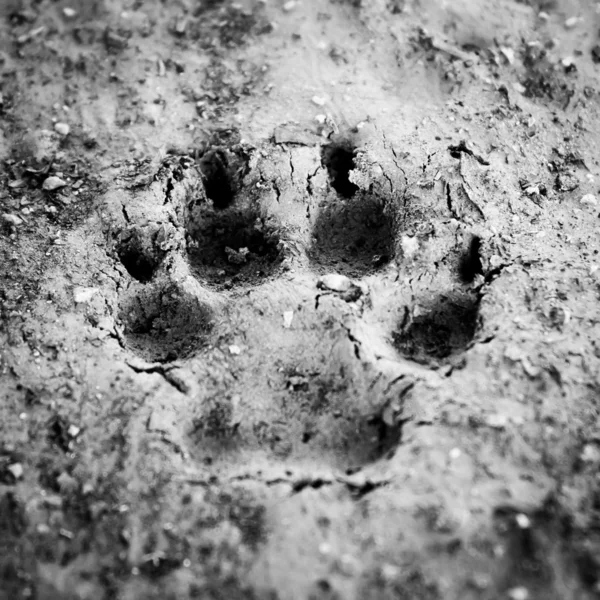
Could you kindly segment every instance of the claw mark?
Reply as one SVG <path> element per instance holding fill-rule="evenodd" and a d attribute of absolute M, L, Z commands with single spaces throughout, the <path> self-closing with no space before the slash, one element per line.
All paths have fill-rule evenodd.
<path fill-rule="evenodd" d="M 313 173 L 309 173 L 307 176 L 307 180 L 306 189 L 309 196 L 313 196 L 312 180 L 317 174 L 321 167 L 317 167 Z"/>
<path fill-rule="evenodd" d="M 281 195 L 281 191 L 276 181 L 273 181 L 272 184 L 274 190 L 276 194 L 276 198 L 278 203 L 280 202 Z"/>
<path fill-rule="evenodd" d="M 446 196 L 447 206 L 453 218 L 458 219 L 458 216 L 452 205 L 451 188 L 450 184 L 446 182 Z"/>
<path fill-rule="evenodd" d="M 354 349 L 354 353 L 357 359 L 361 361 L 360 351 L 360 347 L 361 343 L 351 332 L 349 327 L 342 325 L 342 327 L 346 330 L 347 336 L 350 341 L 353 345 Z"/>
<path fill-rule="evenodd" d="M 124 217 L 126 222 L 129 224 L 131 221 L 125 206 L 125 204 L 122 204 L 122 213 Z"/>
<path fill-rule="evenodd" d="M 168 204 L 171 200 L 171 196 L 174 189 L 173 178 L 169 177 L 166 182 L 165 197 L 164 204 Z"/>
<path fill-rule="evenodd" d="M 394 191 L 394 187 L 391 179 L 384 170 L 383 176 L 384 175 L 390 186 L 390 190 L 392 194 Z"/>
<path fill-rule="evenodd" d="M 405 378 L 407 376 L 404 374 L 402 374 L 389 382 L 384 391 L 383 395 L 386 396 L 390 391 L 394 385 Z"/>

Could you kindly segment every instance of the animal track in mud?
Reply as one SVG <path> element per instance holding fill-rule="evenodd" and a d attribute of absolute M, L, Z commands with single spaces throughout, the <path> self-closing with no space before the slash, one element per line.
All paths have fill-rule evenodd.
<path fill-rule="evenodd" d="M 238 283 L 253 283 L 268 276 L 275 270 L 281 257 L 279 227 L 264 214 L 257 202 L 243 194 L 242 179 L 247 171 L 247 163 L 244 157 L 219 147 L 207 152 L 199 162 L 206 197 L 197 199 L 188 206 L 186 222 L 188 256 L 192 269 L 198 277 L 210 283 L 226 287 Z"/>
<path fill-rule="evenodd" d="M 162 253 L 157 250 L 149 236 L 143 234 L 138 228 L 122 232 L 117 243 L 116 251 L 120 261 L 132 277 L 140 282 L 145 283 L 151 280 L 162 258 Z"/>
<path fill-rule="evenodd" d="M 193 295 L 174 283 L 164 285 L 158 284 L 132 288 L 120 303 L 119 318 L 123 324 L 127 343 L 136 354 L 149 361 L 166 362 L 191 355 L 205 343 L 212 327 L 212 314 L 210 308 Z"/>
<path fill-rule="evenodd" d="M 320 204 L 313 230 L 313 243 L 309 251 L 309 257 L 313 264 L 325 270 L 330 270 L 354 277 L 363 275 L 378 268 L 389 261 L 393 254 L 394 240 L 391 220 L 385 212 L 385 200 L 374 194 L 362 190 L 351 180 L 350 175 L 355 166 L 355 147 L 347 140 L 342 139 L 324 146 L 321 153 L 322 164 L 327 170 L 331 186 L 336 191 L 336 197 L 329 196 Z"/>
<path fill-rule="evenodd" d="M 198 406 L 200 412 L 194 420 L 193 439 L 203 461 L 210 463 L 214 459 L 233 451 L 243 456 L 246 451 L 266 452 L 277 462 L 301 463 L 305 460 L 325 459 L 338 468 L 352 472 L 358 468 L 388 456 L 399 446 L 402 436 L 402 423 L 387 424 L 379 413 L 366 414 L 357 405 L 349 406 L 349 398 L 362 397 L 365 392 L 360 381 L 360 389 L 353 389 L 353 385 L 328 373 L 322 374 L 314 373 L 304 375 L 293 369 L 284 369 L 280 389 L 275 391 L 273 412 L 266 418 L 256 418 L 252 408 L 241 401 L 241 396 L 228 396 L 220 392 L 208 398 Z M 368 382 L 370 393 L 381 392 L 383 398 L 403 396 L 410 391 L 411 385 L 392 384 L 383 378 L 376 377 L 376 382 Z"/>
<path fill-rule="evenodd" d="M 408 309 L 397 331 L 392 334 L 396 349 L 407 358 L 422 364 L 437 365 L 468 349 L 477 331 L 479 314 L 479 299 L 474 292 L 454 292 L 449 294 L 442 294 L 420 307 L 421 311 L 417 316 L 410 317 Z"/>

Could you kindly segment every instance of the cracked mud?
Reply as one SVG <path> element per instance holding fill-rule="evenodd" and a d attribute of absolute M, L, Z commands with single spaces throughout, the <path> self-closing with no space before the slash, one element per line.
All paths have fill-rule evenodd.
<path fill-rule="evenodd" d="M 437 2 L 157 2 L 10 0 L 0 15 L 0 586 L 0 599 L 51 599 L 428 600 L 593 600 L 600 588 L 598 521 L 600 323 L 597 222 L 598 30 L 594 8 L 583 2 Z"/>

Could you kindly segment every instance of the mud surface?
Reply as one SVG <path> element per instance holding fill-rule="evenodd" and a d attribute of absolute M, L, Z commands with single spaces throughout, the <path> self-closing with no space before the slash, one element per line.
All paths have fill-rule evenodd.
<path fill-rule="evenodd" d="M 554 600 L 600 598 L 600 486 L 600 261 L 598 257 L 599 11 L 590 1 L 409 0 L 268 2 L 0 0 L 0 598 L 66 599 L 473 600 Z"/>

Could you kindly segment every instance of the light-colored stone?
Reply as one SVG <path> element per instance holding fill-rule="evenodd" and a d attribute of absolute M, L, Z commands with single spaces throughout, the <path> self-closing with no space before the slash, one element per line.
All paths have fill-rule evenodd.
<path fill-rule="evenodd" d="M 577 17 L 574 16 L 569 18 L 565 21 L 565 28 L 570 29 L 572 29 L 577 26 L 581 18 Z"/>
<path fill-rule="evenodd" d="M 97 288 L 89 287 L 76 287 L 74 290 L 74 299 L 76 303 L 86 303 L 90 301 L 95 294 L 99 291 Z"/>
<path fill-rule="evenodd" d="M 70 132 L 70 126 L 66 123 L 62 122 L 58 122 L 54 125 L 54 129 L 59 135 L 63 136 L 67 136 Z"/>
<path fill-rule="evenodd" d="M 23 223 L 22 219 L 17 216 L 13 214 L 8 213 L 4 213 L 3 215 L 2 213 L 2 220 L 14 226 L 17 226 Z"/>
<path fill-rule="evenodd" d="M 597 205 L 598 201 L 595 195 L 591 194 L 586 194 L 580 200 L 581 204 L 588 205 Z"/>
<path fill-rule="evenodd" d="M 353 285 L 352 281 L 346 276 L 339 274 L 328 274 L 320 277 L 317 283 L 317 287 L 321 289 L 327 289 L 333 291 L 342 293 L 348 291 Z"/>
<path fill-rule="evenodd" d="M 55 176 L 50 176 L 43 182 L 42 187 L 45 191 L 53 191 L 61 188 L 66 186 L 68 184 L 64 180 L 59 177 Z"/>
<path fill-rule="evenodd" d="M 24 471 L 23 467 L 21 463 L 15 463 L 8 466 L 7 469 L 13 476 L 15 480 L 19 480 L 23 477 Z"/>

